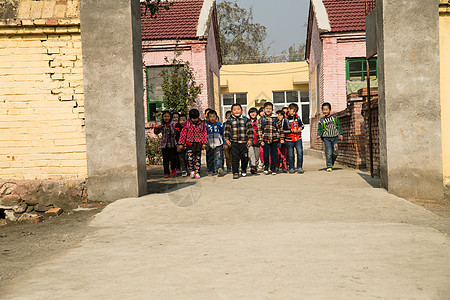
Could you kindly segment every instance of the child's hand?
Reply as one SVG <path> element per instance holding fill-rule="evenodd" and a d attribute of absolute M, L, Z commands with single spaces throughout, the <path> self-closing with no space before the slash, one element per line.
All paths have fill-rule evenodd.
<path fill-rule="evenodd" d="M 340 135 L 339 138 L 340 141 L 343 141 L 343 135 Z"/>
<path fill-rule="evenodd" d="M 281 144 L 284 144 L 285 142 L 284 138 L 283 140 L 282 138 L 280 141 Z"/>
<path fill-rule="evenodd" d="M 228 139 L 226 142 L 226 145 L 230 147 L 231 145 L 231 143 Z"/>
<path fill-rule="evenodd" d="M 202 149 L 205 150 L 209 147 L 205 144 L 203 146 L 202 144 Z"/>
<path fill-rule="evenodd" d="M 295 129 L 292 129 L 293 134 L 294 133 L 298 133 L 298 130 L 294 128 Z"/>
<path fill-rule="evenodd" d="M 247 146 L 249 149 L 252 145 L 252 141 L 248 140 L 247 142 Z"/>
<path fill-rule="evenodd" d="M 180 146 L 177 146 L 177 151 L 180 152 L 183 150 L 183 146 L 182 145 L 178 145 Z"/>
<path fill-rule="evenodd" d="M 259 144 L 263 147 L 264 147 L 265 143 L 263 141 Z"/>

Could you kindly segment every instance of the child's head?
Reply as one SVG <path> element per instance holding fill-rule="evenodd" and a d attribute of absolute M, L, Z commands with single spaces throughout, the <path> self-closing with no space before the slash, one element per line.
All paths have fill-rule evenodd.
<path fill-rule="evenodd" d="M 231 114 L 236 117 L 240 117 L 242 114 L 242 106 L 240 104 L 236 103 L 234 105 L 233 103 L 231 110 Z"/>
<path fill-rule="evenodd" d="M 288 112 L 288 107 L 283 107 L 282 110 L 285 114 L 286 113 Z"/>
<path fill-rule="evenodd" d="M 199 120 L 200 114 L 198 110 L 196 109 L 191 109 L 189 112 L 189 118 L 193 124 L 197 124 L 197 123 Z"/>
<path fill-rule="evenodd" d="M 258 112 L 260 117 L 264 116 L 264 109 L 265 108 L 261 107 Z"/>
<path fill-rule="evenodd" d="M 328 116 L 330 114 L 331 110 L 331 104 L 327 102 L 326 102 L 322 104 L 322 111 L 325 116 Z"/>
<path fill-rule="evenodd" d="M 278 120 L 281 120 L 279 121 L 283 120 L 283 119 L 285 115 L 284 111 L 283 110 L 279 110 L 276 112 Z"/>
<path fill-rule="evenodd" d="M 178 123 L 180 123 L 183 127 L 187 121 L 187 115 L 185 114 L 181 114 L 179 115 L 179 119 Z"/>
<path fill-rule="evenodd" d="M 225 115 L 225 119 L 229 119 L 231 116 L 231 110 L 227 111 L 226 111 Z"/>
<path fill-rule="evenodd" d="M 291 116 L 293 116 L 297 114 L 299 108 L 297 104 L 295 103 L 291 103 L 288 108 L 288 114 Z"/>
<path fill-rule="evenodd" d="M 216 111 L 211 109 L 211 110 L 208 111 L 207 117 L 210 123 L 214 123 L 217 122 L 218 118 L 217 112 Z"/>
<path fill-rule="evenodd" d="M 264 113 L 267 115 L 272 115 L 273 109 L 273 104 L 270 102 L 265 102 L 264 105 Z"/>
<path fill-rule="evenodd" d="M 248 114 L 250 118 L 250 119 L 254 120 L 256 119 L 258 114 L 258 110 L 254 107 L 252 107 L 248 112 Z"/>
<path fill-rule="evenodd" d="M 175 123 L 177 123 L 179 119 L 179 113 L 175 111 L 172 113 L 172 121 Z"/>
<path fill-rule="evenodd" d="M 206 119 L 208 119 L 208 115 L 209 111 L 211 111 L 210 107 L 209 109 L 208 107 L 206 110 L 205 108 L 204 115 Z"/>
<path fill-rule="evenodd" d="M 171 122 L 172 120 L 172 115 L 169 111 L 165 110 L 166 111 L 162 111 L 161 117 L 163 125 L 164 124 L 166 124 Z"/>

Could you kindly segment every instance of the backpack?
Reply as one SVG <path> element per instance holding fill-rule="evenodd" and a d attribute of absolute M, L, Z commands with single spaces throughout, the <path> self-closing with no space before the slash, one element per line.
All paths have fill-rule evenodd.
<path fill-rule="evenodd" d="M 324 132 L 326 130 L 326 126 L 324 118 L 320 123 L 322 126 Z M 334 123 L 336 127 L 337 129 L 338 127 L 337 122 L 335 117 L 334 115 L 330 116 L 333 118 Z"/>

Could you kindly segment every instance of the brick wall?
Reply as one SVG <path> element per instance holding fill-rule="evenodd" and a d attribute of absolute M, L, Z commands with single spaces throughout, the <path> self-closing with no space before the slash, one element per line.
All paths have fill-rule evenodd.
<path fill-rule="evenodd" d="M 345 165 L 362 169 L 366 167 L 365 142 L 364 129 L 364 118 L 361 113 L 362 111 L 362 99 L 358 98 L 348 103 L 348 107 L 344 110 L 336 114 L 339 119 L 343 129 L 344 134 L 343 142 L 339 141 L 339 155 L 337 161 Z"/>
<path fill-rule="evenodd" d="M 379 139 L 378 110 L 378 98 L 376 95 L 371 101 L 371 109 L 372 131 L 372 139 L 374 170 L 374 174 L 379 176 L 380 172 L 380 154 Z M 365 138 L 365 147 L 367 151 L 365 153 L 367 165 L 367 169 L 370 169 L 370 163 L 369 140 L 369 128 L 368 121 L 369 117 L 368 108 L 368 103 L 364 102 L 362 110 L 363 110 L 364 120 L 363 134 Z"/>
<path fill-rule="evenodd" d="M 11 179 L 42 179 L 87 178 L 86 146 L 84 123 L 83 78 L 79 10 L 79 1 L 66 1 L 20 1 L 14 11 L 16 15 L 0 21 L 0 180 Z"/>

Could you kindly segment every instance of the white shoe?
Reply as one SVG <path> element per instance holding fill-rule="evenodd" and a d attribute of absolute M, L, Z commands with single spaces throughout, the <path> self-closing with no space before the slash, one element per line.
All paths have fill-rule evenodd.
<path fill-rule="evenodd" d="M 247 173 L 241 173 L 242 178 L 243 177 L 246 177 L 247 175 Z"/>

